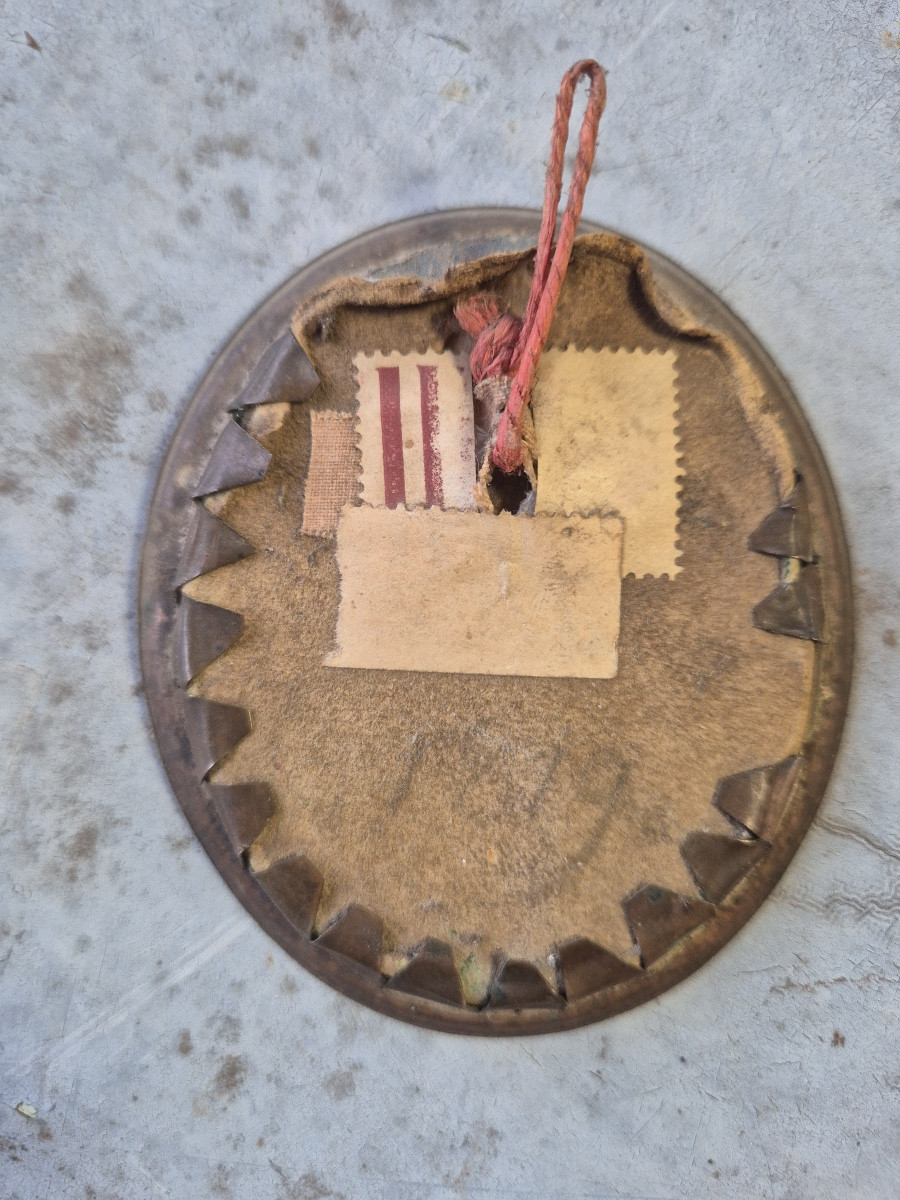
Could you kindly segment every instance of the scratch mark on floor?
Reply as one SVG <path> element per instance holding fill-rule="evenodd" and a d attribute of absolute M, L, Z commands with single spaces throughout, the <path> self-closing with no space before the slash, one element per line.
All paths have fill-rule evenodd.
<path fill-rule="evenodd" d="M 55 1045 L 45 1045 L 8 1069 L 7 1075 L 12 1076 L 28 1073 L 38 1063 L 48 1065 L 82 1053 L 87 1044 L 103 1034 L 108 1033 L 125 1023 L 167 989 L 178 985 L 192 976 L 255 925 L 248 916 L 217 926 L 207 937 L 187 948 L 170 967 L 152 981 L 140 984 L 67 1035 L 63 1036 Z"/>
<path fill-rule="evenodd" d="M 815 823 L 816 827 L 823 829 L 837 836 L 845 837 L 862 845 L 876 853 L 881 854 L 895 861 L 900 861 L 900 850 L 894 848 L 881 840 L 866 832 L 820 816 Z"/>

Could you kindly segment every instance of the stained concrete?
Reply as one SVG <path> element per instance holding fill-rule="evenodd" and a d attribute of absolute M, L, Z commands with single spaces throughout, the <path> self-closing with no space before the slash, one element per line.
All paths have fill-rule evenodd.
<path fill-rule="evenodd" d="M 0 166 L 2 391 L 0 706 L 3 788 L 0 901 L 0 1191 L 8 1200 L 231 1197 L 256 1200 L 517 1198 L 883 1198 L 897 1191 L 900 1070 L 896 1036 L 900 974 L 900 812 L 896 803 L 898 678 L 896 399 L 898 383 L 896 133 L 900 24 L 888 3 L 584 3 L 283 4 L 47 3 L 6 0 L 0 42 Z M 290 271 L 351 235 L 393 218 L 466 204 L 539 204 L 553 95 L 563 69 L 586 53 L 608 66 L 610 99 L 585 215 L 657 247 L 700 276 L 748 321 L 792 381 L 832 466 L 854 555 L 859 610 L 857 682 L 842 753 L 819 819 L 776 893 L 730 946 L 687 982 L 644 1008 L 578 1033 L 524 1041 L 463 1040 L 404 1027 L 341 998 L 296 967 L 244 914 L 197 845 L 170 793 L 149 734 L 135 649 L 135 587 L 140 537 L 155 474 L 187 397 L 230 332 Z"/>

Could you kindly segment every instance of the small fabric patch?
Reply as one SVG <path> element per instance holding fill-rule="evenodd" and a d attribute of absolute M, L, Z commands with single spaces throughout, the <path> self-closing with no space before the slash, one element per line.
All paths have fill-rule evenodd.
<path fill-rule="evenodd" d="M 355 499 L 358 486 L 358 457 L 354 417 L 348 413 L 311 411 L 311 456 L 305 491 L 301 533 L 312 536 L 333 537 L 343 506 Z"/>
<path fill-rule="evenodd" d="M 476 479 L 473 410 L 468 368 L 450 353 L 429 351 L 419 354 L 358 354 L 354 360 L 358 384 L 358 427 L 362 464 L 362 500 L 373 506 L 426 505 L 446 509 L 474 509 L 473 491 Z"/>
<path fill-rule="evenodd" d="M 567 514 L 616 511 L 626 520 L 622 574 L 674 576 L 680 569 L 677 563 L 678 489 L 679 469 L 676 425 L 675 352 L 577 349 L 547 349 L 541 358 L 532 395 L 538 462 L 537 513 Z"/>
<path fill-rule="evenodd" d="M 532 518 L 430 509 L 374 508 L 365 505 L 345 508 L 337 530 L 337 559 L 342 581 L 336 635 L 337 649 L 325 659 L 327 666 L 473 674 L 610 678 L 616 675 L 621 583 L 622 521 L 617 517 L 539 516 Z"/>

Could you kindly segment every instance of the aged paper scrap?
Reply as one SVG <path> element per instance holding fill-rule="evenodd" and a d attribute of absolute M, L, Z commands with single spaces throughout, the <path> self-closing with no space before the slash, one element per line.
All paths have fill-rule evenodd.
<path fill-rule="evenodd" d="M 358 412 L 357 423 L 362 463 L 362 499 L 371 506 L 427 505 L 445 509 L 474 509 L 473 491 L 476 477 L 473 408 L 467 364 L 448 352 L 427 351 L 423 353 L 359 354 L 354 359 L 357 381 Z"/>
<path fill-rule="evenodd" d="M 337 530 L 337 559 L 342 583 L 334 652 L 325 659 L 328 666 L 476 674 L 610 678 L 616 675 L 621 583 L 622 523 L 618 517 L 542 516 L 531 518 L 432 509 L 376 508 L 365 506 L 344 508 Z"/>
<path fill-rule="evenodd" d="M 565 514 L 615 511 L 625 519 L 622 575 L 675 575 L 680 569 L 677 564 L 678 484 L 679 471 L 676 427 L 675 352 L 577 349 L 547 349 L 541 358 L 532 395 L 538 466 L 536 513 Z"/>
<path fill-rule="evenodd" d="M 309 469 L 306 482 L 301 532 L 307 535 L 333 537 L 343 505 L 355 499 L 358 482 L 358 460 L 354 417 L 348 413 L 310 410 L 311 445 Z"/>

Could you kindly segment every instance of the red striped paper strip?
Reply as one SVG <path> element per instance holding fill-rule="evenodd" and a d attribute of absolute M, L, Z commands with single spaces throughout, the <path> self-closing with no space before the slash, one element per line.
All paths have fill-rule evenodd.
<path fill-rule="evenodd" d="M 399 367 L 379 367 L 378 371 L 380 402 L 382 453 L 384 484 L 384 504 L 392 509 L 406 500 L 400 393 L 400 376 Z"/>
<path fill-rule="evenodd" d="M 426 505 L 443 507 L 443 486 L 440 453 L 438 443 L 439 422 L 438 385 L 437 370 L 435 366 L 419 364 L 418 369 L 420 380 L 420 393 Z"/>
<path fill-rule="evenodd" d="M 428 351 L 423 353 L 358 355 L 354 361 L 358 382 L 358 410 L 357 421 L 362 471 L 362 500 L 375 507 L 426 506 L 447 509 L 474 508 L 473 490 L 476 478 L 473 409 L 468 372 L 451 354 Z"/>

